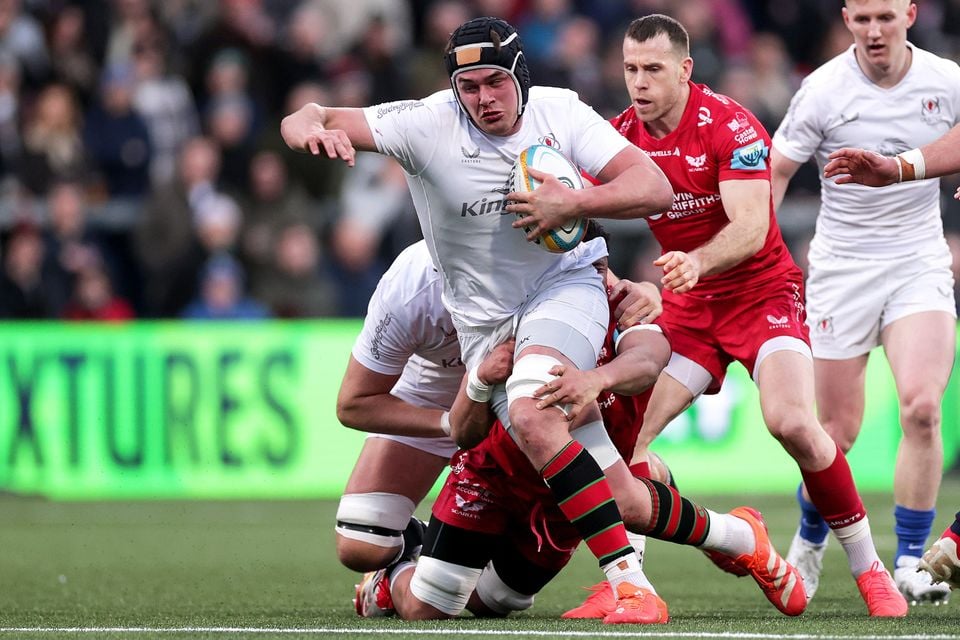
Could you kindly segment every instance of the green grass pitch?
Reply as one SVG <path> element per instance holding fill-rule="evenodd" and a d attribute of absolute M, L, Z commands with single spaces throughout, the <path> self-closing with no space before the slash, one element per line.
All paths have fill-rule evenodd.
<path fill-rule="evenodd" d="M 363 620 L 354 615 L 350 600 L 357 576 L 339 566 L 333 551 L 333 521 L 336 505 L 331 502 L 143 502 L 53 503 L 31 498 L 0 496 L 0 638 L 220 638 L 418 638 L 531 637 L 554 638 L 633 637 L 794 638 L 960 638 L 960 591 L 948 606 L 914 608 L 905 620 L 869 620 L 835 540 L 828 551 L 820 592 L 800 618 L 781 617 L 748 578 L 737 579 L 720 572 L 695 550 L 653 541 L 648 544 L 646 571 L 670 606 L 672 622 L 654 627 L 607 627 L 591 621 L 559 621 L 560 612 L 578 603 L 586 593 L 580 589 L 601 579 L 594 559 L 582 548 L 559 578 L 544 590 L 531 610 L 504 620 L 488 621 L 467 618 L 439 623 L 407 623 L 393 619 Z M 774 542 L 784 554 L 795 527 L 796 511 L 792 496 L 693 496 L 717 511 L 748 503 L 760 508 L 767 519 Z M 890 495 L 869 495 L 866 500 L 881 556 L 889 564 L 894 544 Z M 934 531 L 938 535 L 960 507 L 960 477 L 946 478 Z"/>

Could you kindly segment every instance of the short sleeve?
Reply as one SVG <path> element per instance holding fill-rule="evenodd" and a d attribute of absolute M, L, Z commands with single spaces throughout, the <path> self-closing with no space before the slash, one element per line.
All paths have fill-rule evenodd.
<path fill-rule="evenodd" d="M 574 125 L 573 129 L 576 133 L 572 159 L 581 169 L 592 176 L 598 175 L 611 159 L 630 144 L 609 122 L 601 117 L 590 107 L 578 99 L 572 100 L 570 116 Z"/>
<path fill-rule="evenodd" d="M 711 129 L 712 147 L 718 169 L 718 181 L 735 180 L 770 179 L 769 159 L 770 145 L 769 135 L 757 118 L 747 108 L 737 105 L 723 118 L 717 118 Z"/>
<path fill-rule="evenodd" d="M 353 357 L 361 364 L 372 371 L 386 375 L 399 375 L 403 370 L 408 360 L 415 352 L 417 345 L 410 331 L 409 323 L 405 321 L 405 309 L 403 305 L 393 305 L 382 296 L 382 287 L 378 287 L 371 299 L 361 332 L 354 345 L 352 352 Z"/>
<path fill-rule="evenodd" d="M 801 87 L 791 100 L 788 111 L 774 135 L 773 144 L 779 152 L 794 162 L 803 163 L 810 159 L 816 152 L 823 140 L 823 127 L 820 121 L 820 113 L 815 96 L 808 81 L 804 81 Z"/>
<path fill-rule="evenodd" d="M 438 117 L 434 109 L 425 101 L 410 100 L 386 103 L 364 108 L 363 111 L 379 152 L 397 160 L 408 174 L 415 175 L 421 173 L 428 164 L 435 150 L 439 136 L 436 135 L 440 128 Z"/>

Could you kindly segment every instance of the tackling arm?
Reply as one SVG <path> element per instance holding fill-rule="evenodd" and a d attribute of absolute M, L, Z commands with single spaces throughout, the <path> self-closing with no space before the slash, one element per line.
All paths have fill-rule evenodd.
<path fill-rule="evenodd" d="M 388 375 L 375 372 L 365 367 L 351 356 L 339 392 L 337 402 L 337 417 L 344 426 L 361 431 L 384 434 L 423 437 L 441 437 L 447 434 L 441 427 L 442 410 L 415 406 L 390 394 L 400 375 Z"/>
<path fill-rule="evenodd" d="M 511 339 L 496 346 L 473 372 L 468 372 L 461 383 L 461 387 L 450 411 L 451 436 L 459 448 L 468 449 L 480 443 L 487 436 L 495 418 L 488 401 L 494 385 L 505 383 L 512 371 L 515 340 Z"/>

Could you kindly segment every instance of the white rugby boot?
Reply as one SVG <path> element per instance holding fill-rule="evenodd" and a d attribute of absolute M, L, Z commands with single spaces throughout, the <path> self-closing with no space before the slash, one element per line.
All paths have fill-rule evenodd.
<path fill-rule="evenodd" d="M 825 539 L 822 544 L 814 544 L 801 537 L 798 530 L 795 534 L 785 560 L 797 569 L 804 581 L 804 587 L 808 601 L 812 599 L 818 588 L 823 565 L 823 559 L 829 538 Z"/>
<path fill-rule="evenodd" d="M 921 570 L 919 566 L 921 558 L 910 556 L 901 556 L 897 561 L 897 566 L 894 572 L 894 579 L 899 590 L 911 605 L 932 604 L 936 606 L 947 603 L 950 595 L 950 586 L 945 583 L 933 581 L 931 574 Z"/>

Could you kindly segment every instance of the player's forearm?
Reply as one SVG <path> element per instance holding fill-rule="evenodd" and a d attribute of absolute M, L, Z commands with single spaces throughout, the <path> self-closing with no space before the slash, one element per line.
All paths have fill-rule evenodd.
<path fill-rule="evenodd" d="M 353 398 L 338 402 L 337 417 L 344 426 L 365 432 L 418 437 L 439 437 L 447 434 L 440 427 L 443 410 L 414 406 L 390 394 L 378 394 Z"/>
<path fill-rule="evenodd" d="M 757 253 L 762 248 L 766 235 L 767 228 L 761 228 L 750 225 L 741 225 L 731 222 L 706 243 L 689 253 L 698 259 L 701 266 L 699 274 L 702 277 L 724 272 Z"/>
<path fill-rule="evenodd" d="M 467 380 L 466 375 L 459 392 L 450 411 L 451 436 L 459 448 L 468 449 L 477 445 L 487 436 L 494 420 L 494 417 L 488 402 L 480 402 L 472 400 L 466 393 Z"/>
<path fill-rule="evenodd" d="M 668 210 L 672 207 L 673 192 L 669 182 L 659 168 L 653 163 L 631 166 L 609 182 L 587 189 L 575 192 L 578 200 L 578 209 L 586 216 L 596 218 L 627 219 L 641 218 Z"/>
<path fill-rule="evenodd" d="M 924 158 L 926 178 L 934 178 L 960 172 L 960 125 L 957 125 L 937 140 L 920 148 Z"/>
<path fill-rule="evenodd" d="M 602 389 L 622 395 L 636 395 L 645 391 L 654 384 L 662 367 L 658 367 L 647 355 L 639 350 L 630 349 L 622 352 L 610 362 L 594 370 L 600 377 Z"/>

